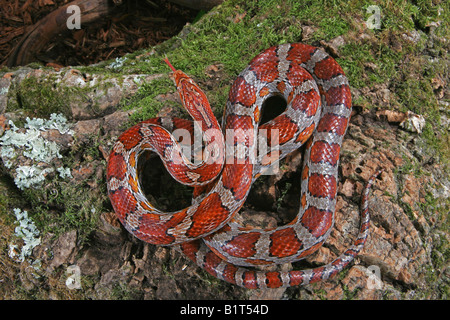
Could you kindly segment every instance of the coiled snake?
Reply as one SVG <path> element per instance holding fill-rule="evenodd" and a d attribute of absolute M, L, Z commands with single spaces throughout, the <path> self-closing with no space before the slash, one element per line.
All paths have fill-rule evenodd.
<path fill-rule="evenodd" d="M 181 146 L 163 125 L 172 129 L 188 128 L 191 133 L 194 127 L 191 121 L 175 118 L 169 123 L 161 118 L 154 118 L 140 123 L 127 130 L 119 137 L 110 154 L 107 169 L 107 183 L 109 196 L 117 216 L 126 229 L 140 239 L 153 244 L 177 246 L 187 256 L 215 277 L 248 288 L 275 288 L 306 284 L 329 278 L 347 266 L 361 250 L 368 236 L 369 218 L 367 207 L 368 191 L 376 176 L 371 178 L 363 195 L 360 229 L 354 244 L 329 264 L 314 269 L 282 272 L 254 270 L 248 266 L 286 263 L 296 261 L 313 253 L 325 242 L 333 227 L 337 193 L 339 154 L 351 113 L 351 95 L 348 81 L 338 63 L 322 50 L 305 44 L 296 43 L 274 46 L 257 55 L 239 75 L 232 85 L 223 118 L 222 129 L 213 114 L 206 96 L 191 78 L 168 63 L 174 72 L 173 77 L 183 105 L 195 121 L 195 126 L 203 132 L 204 147 L 202 161 L 198 163 L 187 158 Z M 306 143 L 306 148 L 301 179 L 300 207 L 297 217 L 286 225 L 271 229 L 245 228 L 232 218 L 244 203 L 253 181 L 273 164 Z M 161 212 L 150 203 L 142 191 L 138 175 L 138 158 L 147 149 L 158 154 L 169 172 L 177 181 L 195 187 L 192 205 L 176 212 Z M 282 96 L 287 104 L 286 110 L 269 122 L 259 125 L 263 103 L 271 96 Z M 271 147 L 265 154 L 257 155 L 257 145 L 263 137 Z"/>

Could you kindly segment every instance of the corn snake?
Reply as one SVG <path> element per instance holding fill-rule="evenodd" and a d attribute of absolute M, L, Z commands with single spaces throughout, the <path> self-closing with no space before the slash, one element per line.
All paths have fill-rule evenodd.
<path fill-rule="evenodd" d="M 325 241 L 333 230 L 338 178 L 339 153 L 351 114 L 351 96 L 348 81 L 338 63 L 322 50 L 305 44 L 296 43 L 274 46 L 257 55 L 239 75 L 232 85 L 223 118 L 222 129 L 213 114 L 205 94 L 192 79 L 166 61 L 173 71 L 173 77 L 183 105 L 204 135 L 203 162 L 192 163 L 184 154 L 180 145 L 169 131 L 187 127 L 191 133 L 194 127 L 191 121 L 175 118 L 169 121 L 161 118 L 155 118 L 144 121 L 127 130 L 119 137 L 110 154 L 107 169 L 108 194 L 117 216 L 126 229 L 141 240 L 154 244 L 176 246 L 188 257 L 215 277 L 248 288 L 274 288 L 308 284 L 327 278 L 337 273 L 350 263 L 363 247 L 368 235 L 369 224 L 368 205 L 368 192 L 376 175 L 370 179 L 363 195 L 359 233 L 353 245 L 329 264 L 314 269 L 283 272 L 256 271 L 246 267 L 293 262 L 302 259 L 316 251 Z M 297 217 L 285 226 L 266 230 L 242 226 L 232 218 L 244 203 L 254 180 L 276 162 L 272 158 L 280 160 L 306 143 L 301 182 L 300 209 Z M 139 183 L 138 158 L 147 149 L 158 154 L 174 180 L 194 187 L 194 197 L 190 207 L 170 213 L 158 211 L 145 196 Z M 259 125 L 264 100 L 276 95 L 283 97 L 287 104 L 286 110 L 269 122 Z M 263 131 L 267 144 L 277 146 L 258 156 L 257 147 Z"/>

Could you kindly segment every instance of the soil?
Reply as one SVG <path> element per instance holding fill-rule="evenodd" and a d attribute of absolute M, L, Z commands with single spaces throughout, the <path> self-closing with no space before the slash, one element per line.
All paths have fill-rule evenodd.
<path fill-rule="evenodd" d="M 153 0 L 151 1 L 123 1 L 122 4 L 116 6 L 108 16 L 81 29 L 68 30 L 49 42 L 45 49 L 35 54 L 35 61 L 53 66 L 84 65 L 89 65 L 113 58 L 120 57 L 128 53 L 153 46 L 166 40 L 177 34 L 187 22 L 192 22 L 200 11 L 180 6 L 164 0 Z M 65 0 L 42 0 L 38 1 L 20 0 L 11 1 L 7 0 L 0 0 L 0 66 L 4 64 L 16 46 L 31 27 L 45 17 L 46 15 L 69 2 Z"/>

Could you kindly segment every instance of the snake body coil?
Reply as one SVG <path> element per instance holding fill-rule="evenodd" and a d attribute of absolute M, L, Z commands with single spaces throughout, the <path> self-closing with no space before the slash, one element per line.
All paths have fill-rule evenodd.
<path fill-rule="evenodd" d="M 360 230 L 354 244 L 331 263 L 315 269 L 284 272 L 255 271 L 247 266 L 278 264 L 296 261 L 313 253 L 325 242 L 333 227 L 337 193 L 339 154 L 351 113 L 351 96 L 347 78 L 337 62 L 320 49 L 305 44 L 295 43 L 271 47 L 255 57 L 237 78 L 231 87 L 221 129 L 211 110 L 205 95 L 190 77 L 172 67 L 174 79 L 183 104 L 204 134 L 205 147 L 203 162 L 193 163 L 185 156 L 179 143 L 163 126 L 163 119 L 155 118 L 139 123 L 122 134 L 111 151 L 107 171 L 108 192 L 115 212 L 125 228 L 141 240 L 160 245 L 176 245 L 191 259 L 215 277 L 248 288 L 284 287 L 312 283 L 336 274 L 352 261 L 362 248 L 368 235 L 369 221 L 367 206 L 368 191 L 374 179 L 370 180 L 363 196 Z M 306 143 L 306 148 L 301 180 L 300 208 L 297 217 L 287 225 L 272 229 L 259 229 L 242 226 L 232 218 L 244 203 L 254 180 L 273 164 L 272 158 L 279 160 Z M 195 187 L 193 203 L 190 207 L 171 213 L 161 212 L 152 205 L 143 194 L 138 177 L 137 164 L 139 156 L 145 150 L 156 152 L 161 158 L 167 170 L 177 181 Z M 263 103 L 271 96 L 282 96 L 287 102 L 286 111 L 267 123 L 259 125 Z M 256 149 L 263 132 L 268 145 L 277 145 L 265 154 L 256 156 Z M 191 121 L 174 118 L 170 124 L 172 129 L 185 128 L 192 132 L 194 127 Z"/>

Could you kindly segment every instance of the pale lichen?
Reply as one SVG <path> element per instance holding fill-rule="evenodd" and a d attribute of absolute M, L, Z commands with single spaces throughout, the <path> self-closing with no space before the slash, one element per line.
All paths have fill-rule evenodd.
<path fill-rule="evenodd" d="M 16 175 L 14 179 L 16 185 L 21 189 L 27 188 L 36 187 L 40 186 L 45 179 L 47 174 L 53 172 L 53 168 L 48 168 L 42 169 L 36 166 L 19 166 L 16 170 Z"/>
<path fill-rule="evenodd" d="M 10 129 L 5 131 L 4 135 L 0 139 L 0 155 L 6 167 L 10 170 L 15 165 L 15 171 L 14 180 L 18 188 L 22 189 L 40 186 L 45 179 L 46 175 L 55 170 L 50 166 L 55 159 L 61 159 L 60 148 L 56 142 L 47 140 L 43 137 L 42 133 L 49 130 L 57 130 L 62 134 L 73 134 L 71 127 L 64 116 L 60 114 L 51 114 L 50 119 L 35 118 L 31 119 L 27 117 L 24 128 L 18 128 L 11 119 L 9 122 Z M 66 168 L 57 168 L 61 178 L 71 177 L 70 169 Z M 20 157 L 31 160 L 31 165 L 16 160 Z"/>
<path fill-rule="evenodd" d="M 117 57 L 109 66 L 109 68 L 114 69 L 119 69 L 123 67 L 124 63 L 127 59 L 126 57 Z"/>
<path fill-rule="evenodd" d="M 15 208 L 14 211 L 15 216 L 19 225 L 15 227 L 15 236 L 23 240 L 23 244 L 19 250 L 19 245 L 12 243 L 9 244 L 9 252 L 8 250 L 9 257 L 17 261 L 22 262 L 28 257 L 32 255 L 32 250 L 41 243 L 40 233 L 33 221 L 29 217 L 27 211 L 23 211 L 19 208 Z"/>
<path fill-rule="evenodd" d="M 71 178 L 73 177 L 71 173 L 70 168 L 58 167 L 57 170 L 59 174 L 59 176 L 63 179 L 67 178 Z"/>

